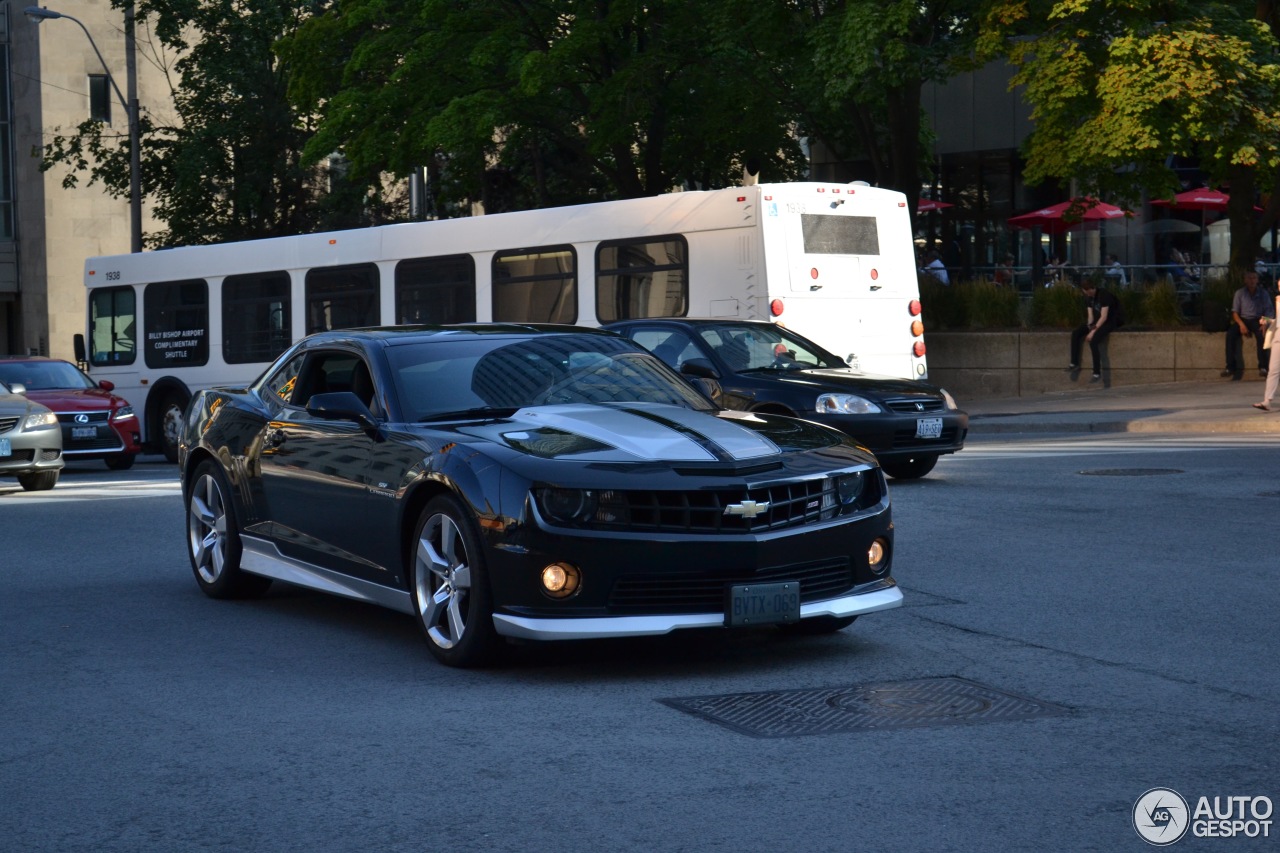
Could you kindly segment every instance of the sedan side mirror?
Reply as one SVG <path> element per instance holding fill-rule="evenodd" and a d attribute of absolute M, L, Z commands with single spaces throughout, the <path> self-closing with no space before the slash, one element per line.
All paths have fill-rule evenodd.
<path fill-rule="evenodd" d="M 108 392 L 112 392 L 115 387 L 114 383 L 108 380 L 100 380 L 98 383 L 99 388 L 103 390 Z"/>
<path fill-rule="evenodd" d="M 377 433 L 378 425 L 371 411 L 357 395 L 349 391 L 319 393 L 311 397 L 306 404 L 306 411 L 312 416 L 326 420 L 347 420 L 356 422 L 368 433 L 373 434 Z"/>
<path fill-rule="evenodd" d="M 682 363 L 681 368 L 681 373 L 690 376 L 707 379 L 716 380 L 720 379 L 720 374 L 708 359 L 704 358 L 691 358 Z"/>
<path fill-rule="evenodd" d="M 23 383 L 11 382 L 8 386 L 12 394 L 25 396 L 27 392 L 27 388 Z"/>

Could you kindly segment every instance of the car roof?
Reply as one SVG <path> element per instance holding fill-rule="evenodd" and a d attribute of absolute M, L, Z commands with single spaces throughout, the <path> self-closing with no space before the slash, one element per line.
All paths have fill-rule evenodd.
<path fill-rule="evenodd" d="M 772 326 L 777 324 L 767 320 L 759 320 L 732 318 L 669 317 L 655 317 L 651 318 L 637 318 L 613 322 L 605 325 L 606 329 L 612 326 L 627 324 L 647 324 L 660 323 L 694 325 L 731 325 L 754 326 Z"/>
<path fill-rule="evenodd" d="M 504 336 L 518 338 L 545 335 L 579 334 L 618 338 L 616 333 L 595 328 L 558 324 L 467 323 L 440 325 L 408 325 L 338 329 L 313 333 L 306 339 L 313 343 L 349 341 L 381 342 L 385 345 L 413 344 L 446 338 L 450 340 L 478 339 L 483 337 Z"/>

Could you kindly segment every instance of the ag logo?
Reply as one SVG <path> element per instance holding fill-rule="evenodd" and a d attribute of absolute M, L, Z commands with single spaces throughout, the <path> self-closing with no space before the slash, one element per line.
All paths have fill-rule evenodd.
<path fill-rule="evenodd" d="M 1174 790 L 1166 788 L 1153 788 L 1144 793 L 1134 804 L 1132 818 L 1134 828 L 1144 841 L 1157 846 L 1167 846 L 1179 841 L 1187 831 L 1189 824 L 1189 811 L 1185 799 Z"/>

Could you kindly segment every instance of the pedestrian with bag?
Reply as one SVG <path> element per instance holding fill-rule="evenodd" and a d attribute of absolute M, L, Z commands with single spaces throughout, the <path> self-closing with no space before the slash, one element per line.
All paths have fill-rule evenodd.
<path fill-rule="evenodd" d="M 1280 293 L 1275 298 L 1274 311 L 1272 317 L 1268 318 L 1265 327 L 1264 347 L 1270 350 L 1270 361 L 1264 391 L 1263 401 L 1253 404 L 1253 407 L 1267 412 L 1272 411 L 1271 404 L 1276 395 L 1280 381 L 1280 347 L 1275 346 L 1276 331 L 1280 316 Z"/>

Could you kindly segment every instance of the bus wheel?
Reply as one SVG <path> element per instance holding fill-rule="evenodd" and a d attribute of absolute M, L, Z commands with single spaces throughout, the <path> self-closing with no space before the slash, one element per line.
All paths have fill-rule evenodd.
<path fill-rule="evenodd" d="M 881 466 L 885 473 L 896 479 L 917 479 L 925 476 L 933 469 L 938 459 L 937 454 L 920 454 L 898 460 L 882 461 Z"/>
<path fill-rule="evenodd" d="M 159 411 L 159 436 L 161 449 L 167 461 L 175 464 L 178 460 L 178 448 L 183 427 L 184 401 L 175 394 L 171 394 L 163 399 Z"/>

